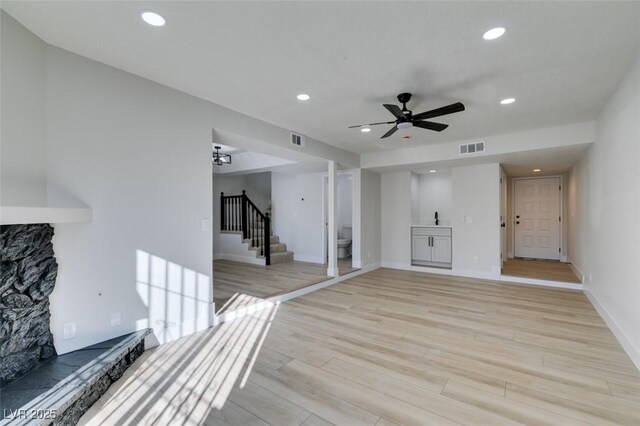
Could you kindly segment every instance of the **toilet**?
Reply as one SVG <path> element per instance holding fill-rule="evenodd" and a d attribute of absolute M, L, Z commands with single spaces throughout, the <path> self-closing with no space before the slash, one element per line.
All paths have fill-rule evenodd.
<path fill-rule="evenodd" d="M 337 241 L 338 251 L 338 258 L 348 258 L 351 254 L 352 231 L 352 227 L 348 226 L 344 226 L 339 233 L 339 237 Z"/>

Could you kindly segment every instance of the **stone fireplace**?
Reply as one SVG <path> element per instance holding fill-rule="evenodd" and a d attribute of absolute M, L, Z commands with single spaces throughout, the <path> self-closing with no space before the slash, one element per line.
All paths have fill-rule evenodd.
<path fill-rule="evenodd" d="M 54 254 L 52 240 L 54 233 L 53 227 L 47 224 L 17 224 L 0 226 L 0 360 L 0 383 L 7 382 L 24 374 L 36 367 L 40 361 L 56 355 L 49 323 L 50 315 L 49 296 L 53 291 L 56 279 L 58 266 Z"/>

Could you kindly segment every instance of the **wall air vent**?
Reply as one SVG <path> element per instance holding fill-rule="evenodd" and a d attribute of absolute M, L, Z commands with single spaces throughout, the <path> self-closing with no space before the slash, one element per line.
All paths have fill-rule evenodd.
<path fill-rule="evenodd" d="M 306 136 L 302 135 L 292 132 L 290 142 L 294 145 L 303 148 L 305 148 L 306 140 Z"/>
<path fill-rule="evenodd" d="M 459 154 L 461 155 L 465 155 L 479 153 L 484 152 L 485 148 L 485 142 L 483 141 L 478 141 L 480 142 L 476 142 L 465 144 L 463 144 L 459 145 Z"/>

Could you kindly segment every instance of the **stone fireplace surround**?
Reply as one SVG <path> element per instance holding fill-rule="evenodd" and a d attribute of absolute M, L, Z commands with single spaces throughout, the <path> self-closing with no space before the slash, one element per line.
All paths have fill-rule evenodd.
<path fill-rule="evenodd" d="M 4 383 L 23 375 L 37 366 L 41 360 L 50 358 L 56 355 L 49 326 L 50 313 L 49 296 L 54 289 L 58 267 L 54 254 L 52 240 L 54 233 L 53 227 L 47 224 L 16 224 L 0 226 L 0 360 L 0 384 Z"/>

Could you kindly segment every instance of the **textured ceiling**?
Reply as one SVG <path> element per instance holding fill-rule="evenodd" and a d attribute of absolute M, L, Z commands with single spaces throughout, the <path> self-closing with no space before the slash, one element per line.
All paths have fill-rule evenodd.
<path fill-rule="evenodd" d="M 411 145 L 435 143 L 594 119 L 639 51 L 640 2 L 293 2 L 72 2 L 4 1 L 3 8 L 49 43 L 317 139 L 357 152 L 406 147 L 401 137 L 409 133 Z M 436 119 L 451 126 L 442 133 L 413 129 L 379 141 L 388 126 L 379 126 L 367 135 L 346 126 L 391 119 L 391 115 L 381 107 L 381 103 L 395 103 L 396 94 L 405 90 L 415 94 L 409 106 L 415 113 L 461 100 L 468 108 L 465 112 Z M 140 21 L 139 11 L 151 9 L 165 16 L 167 26 L 155 29 Z M 482 40 L 483 31 L 498 25 L 508 30 L 504 37 L 490 42 Z M 508 106 L 499 105 L 500 98 L 517 97 L 517 102 Z M 296 99 L 297 93 L 310 93 L 311 100 L 304 103 Z"/>

